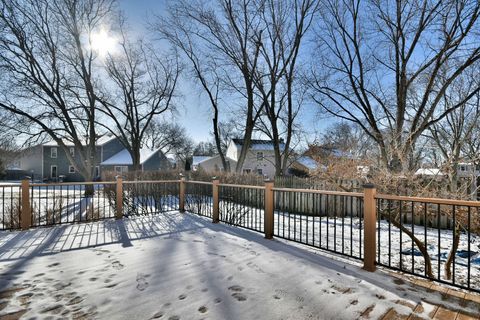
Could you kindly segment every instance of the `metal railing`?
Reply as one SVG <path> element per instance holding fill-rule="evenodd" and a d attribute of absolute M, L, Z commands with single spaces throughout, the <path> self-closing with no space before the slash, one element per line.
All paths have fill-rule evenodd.
<path fill-rule="evenodd" d="M 0 185 L 1 217 L 0 230 L 12 230 L 21 228 L 20 227 L 21 197 L 21 185 L 12 185 Z"/>
<path fill-rule="evenodd" d="M 219 184 L 219 220 L 225 223 L 259 232 L 264 232 L 264 209 L 265 187 L 255 186 L 245 186 L 226 184 Z"/>
<path fill-rule="evenodd" d="M 212 182 L 190 181 L 185 181 L 185 190 L 185 210 L 199 215 L 207 217 L 212 218 L 213 210 Z"/>
<path fill-rule="evenodd" d="M 275 194 L 274 235 L 289 240 L 359 259 L 363 259 L 363 193 L 349 193 L 282 188 L 272 188 Z"/>
<path fill-rule="evenodd" d="M 103 183 L 59 183 L 54 185 L 41 183 L 37 184 L 31 184 L 29 197 L 31 213 L 31 227 L 46 226 L 68 223 L 93 221 L 115 217 L 115 196 L 110 192 L 116 182 L 105 182 Z"/>
<path fill-rule="evenodd" d="M 179 210 L 179 181 L 163 180 L 157 181 L 123 181 L 123 214 L 127 216 L 152 214 Z"/>
<path fill-rule="evenodd" d="M 377 195 L 377 263 L 382 266 L 456 286 L 480 292 L 480 202 L 392 196 L 386 195 Z"/>
<path fill-rule="evenodd" d="M 221 184 L 217 179 L 210 182 L 175 180 L 153 181 L 124 181 L 120 178 L 113 182 L 68 183 L 58 184 L 31 184 L 25 179 L 21 185 L 0 185 L 2 196 L 1 229 L 21 229 L 65 223 L 91 221 L 115 217 L 119 219 L 126 215 L 146 214 L 171 211 L 188 211 L 211 219 L 215 223 L 221 222 L 264 233 L 266 238 L 278 237 L 354 258 L 363 260 L 365 270 L 374 271 L 377 265 L 404 272 L 474 291 L 480 292 L 480 202 L 394 196 L 377 194 L 373 185 L 365 186 L 363 193 L 283 188 L 275 188 L 272 182 L 266 182 L 264 186 L 252 186 L 229 184 Z"/>

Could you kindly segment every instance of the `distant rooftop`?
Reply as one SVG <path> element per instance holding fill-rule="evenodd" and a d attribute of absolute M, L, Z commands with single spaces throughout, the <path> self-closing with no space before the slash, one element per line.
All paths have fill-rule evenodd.
<path fill-rule="evenodd" d="M 99 137 L 96 144 L 97 146 L 101 146 L 115 139 L 116 137 L 112 135 L 106 135 Z M 53 140 L 43 144 L 45 146 L 58 146 L 58 144 L 57 142 Z M 74 143 L 66 139 L 63 140 L 66 146 L 74 146 Z M 82 143 L 86 144 L 86 138 L 85 141 Z"/>
<path fill-rule="evenodd" d="M 133 165 L 133 161 L 131 156 L 127 149 L 123 149 L 123 150 L 102 162 L 101 165 Z M 153 150 L 145 148 L 144 148 L 140 150 L 140 164 L 142 164 L 146 161 L 157 152 L 159 151 L 159 149 Z"/>
<path fill-rule="evenodd" d="M 250 143 L 250 149 L 255 150 L 273 150 L 274 148 L 274 144 L 272 140 L 256 139 L 252 139 Z M 244 144 L 244 139 L 232 139 L 235 145 L 239 146 L 243 146 Z M 280 149 L 284 151 L 285 145 L 281 139 L 280 145 Z"/>
<path fill-rule="evenodd" d="M 193 156 L 192 159 L 192 165 L 197 165 L 213 157 L 209 156 Z"/>
<path fill-rule="evenodd" d="M 434 176 L 443 176 L 443 174 L 440 169 L 436 168 L 419 168 L 415 173 L 415 175 Z"/>
<path fill-rule="evenodd" d="M 311 170 L 314 170 L 318 168 L 318 164 L 317 161 L 316 161 L 310 157 L 306 156 L 301 156 L 303 157 L 299 157 L 296 161 L 307 168 Z"/>

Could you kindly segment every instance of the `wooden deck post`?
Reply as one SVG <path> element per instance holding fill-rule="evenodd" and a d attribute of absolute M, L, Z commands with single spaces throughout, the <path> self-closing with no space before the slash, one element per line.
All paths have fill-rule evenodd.
<path fill-rule="evenodd" d="M 185 178 L 183 177 L 180 178 L 179 187 L 179 211 L 182 213 L 186 212 L 185 211 L 185 191 L 186 187 Z"/>
<path fill-rule="evenodd" d="M 364 264 L 363 269 L 372 272 L 376 270 L 375 262 L 376 258 L 376 200 L 376 187 L 372 184 L 366 184 L 362 187 L 364 187 Z"/>
<path fill-rule="evenodd" d="M 265 207 L 264 212 L 264 231 L 266 239 L 272 239 L 274 231 L 274 190 L 273 192 L 274 182 L 272 181 L 265 181 L 265 195 L 264 199 L 265 203 L 264 202 Z"/>
<path fill-rule="evenodd" d="M 214 223 L 218 223 L 219 221 L 219 179 L 215 178 L 214 178 L 212 182 L 212 195 L 213 199 L 212 222 Z"/>
<path fill-rule="evenodd" d="M 29 179 L 24 179 L 22 180 L 21 185 L 21 196 L 20 221 L 20 226 L 22 230 L 26 230 L 30 228 L 31 227 L 32 219 L 32 213 L 30 201 L 30 183 Z"/>
<path fill-rule="evenodd" d="M 121 176 L 117 176 L 116 179 L 116 211 L 115 218 L 118 219 L 122 219 L 123 217 L 123 180 Z"/>

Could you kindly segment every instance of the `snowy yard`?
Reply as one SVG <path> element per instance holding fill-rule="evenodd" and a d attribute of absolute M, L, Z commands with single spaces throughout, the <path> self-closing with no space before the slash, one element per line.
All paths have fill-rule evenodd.
<path fill-rule="evenodd" d="M 0 232 L 0 315 L 13 314 L 28 319 L 32 317 L 126 319 L 328 319 L 380 318 L 392 307 L 399 313 L 410 314 L 417 304 L 422 303 L 420 315 L 427 315 L 433 308 L 432 303 L 453 307 L 459 302 L 453 299 L 443 300 L 439 293 L 428 293 L 424 289 L 403 283 L 381 272 L 369 273 L 352 264 L 328 257 L 316 250 L 280 240 L 265 240 L 260 234 L 222 224 L 213 225 L 208 219 L 189 214 L 169 213 L 46 228 L 39 228 L 24 232 Z M 479 312 L 478 306 L 466 304 L 462 309 L 471 313 Z"/>

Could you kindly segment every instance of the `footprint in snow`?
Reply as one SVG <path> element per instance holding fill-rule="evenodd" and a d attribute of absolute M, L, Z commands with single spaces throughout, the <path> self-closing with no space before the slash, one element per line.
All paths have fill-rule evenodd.
<path fill-rule="evenodd" d="M 239 292 L 236 292 L 232 294 L 232 298 L 233 297 L 238 301 L 243 301 L 247 300 L 247 297 L 243 294 Z"/>
<path fill-rule="evenodd" d="M 124 268 L 124 265 L 122 264 L 118 261 L 114 261 L 112 264 L 112 267 L 117 270 L 120 270 Z"/>
<path fill-rule="evenodd" d="M 236 292 L 240 292 L 243 291 L 244 288 L 243 287 L 238 285 L 233 285 L 235 286 L 230 286 L 228 289 L 228 290 Z"/>
<path fill-rule="evenodd" d="M 149 285 L 149 283 L 145 280 L 146 275 L 139 273 L 138 273 L 136 278 L 137 284 L 136 288 L 140 291 L 142 291 L 146 289 Z"/>
<path fill-rule="evenodd" d="M 163 317 L 164 313 L 162 311 L 160 311 L 156 313 L 152 316 L 151 320 L 152 319 L 157 319 Z"/>

